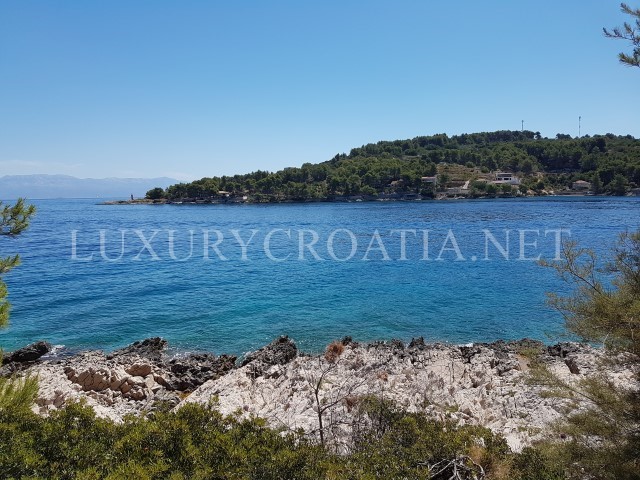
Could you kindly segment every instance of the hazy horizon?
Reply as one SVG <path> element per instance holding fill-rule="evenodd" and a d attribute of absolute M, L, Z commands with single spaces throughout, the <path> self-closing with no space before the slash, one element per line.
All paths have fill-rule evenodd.
<path fill-rule="evenodd" d="M 31 200 L 46 199 L 111 198 L 128 198 L 132 195 L 137 198 L 144 197 L 147 191 L 156 187 L 165 188 L 178 180 L 167 177 L 137 178 L 119 178 L 115 177 L 99 178 L 79 178 L 74 176 L 57 174 L 28 174 L 26 175 L 8 175 L 0 176 L 0 200 L 11 200 L 21 197 L 25 197 Z"/>
<path fill-rule="evenodd" d="M 41 173 L 33 173 L 31 174 L 9 174 L 1 175 L 0 179 L 8 177 L 64 177 L 76 179 L 81 180 L 109 180 L 113 179 L 122 180 L 142 180 L 165 179 L 169 179 L 175 181 L 179 181 L 178 179 L 174 179 L 169 177 L 160 176 L 142 177 L 118 177 L 114 176 L 100 177 L 79 177 L 74 175 L 54 173 L 53 174 Z"/>

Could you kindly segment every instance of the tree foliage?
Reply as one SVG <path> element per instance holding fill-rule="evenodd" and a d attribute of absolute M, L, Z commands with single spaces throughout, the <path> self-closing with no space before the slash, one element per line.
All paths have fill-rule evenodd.
<path fill-rule="evenodd" d="M 18 199 L 14 205 L 6 205 L 0 202 L 0 236 L 7 237 L 14 237 L 20 234 L 28 227 L 29 221 L 35 212 L 35 207 L 32 205 L 26 205 L 24 199 Z M 18 255 L 14 255 L 0 258 L 0 327 L 6 326 L 8 322 L 9 316 L 10 305 L 6 298 L 8 293 L 6 286 L 1 277 L 15 267 L 19 265 L 20 259 Z"/>
<path fill-rule="evenodd" d="M 161 199 L 165 197 L 165 190 L 159 187 L 156 187 L 146 192 L 146 196 L 144 196 L 148 199 L 154 200 Z"/>
<path fill-rule="evenodd" d="M 563 314 L 568 330 L 587 341 L 601 343 L 610 348 L 635 354 L 640 354 L 640 231 L 621 233 L 618 244 L 613 248 L 613 260 L 599 268 L 597 256 L 592 250 L 578 247 L 575 242 L 565 242 L 562 247 L 563 261 L 542 264 L 554 267 L 561 277 L 575 287 L 574 294 L 566 297 L 550 294 L 550 303 Z"/>
<path fill-rule="evenodd" d="M 14 411 L 27 410 L 32 404 L 38 392 L 38 388 L 37 379 L 33 377 L 26 377 L 13 379 L 0 377 L 0 412 L 10 409 Z"/>
<path fill-rule="evenodd" d="M 38 387 L 35 379 L 28 377 L 21 379 L 11 379 L 0 377 L 0 412 L 8 408 L 19 409 L 27 409 L 33 402 Z M 22 233 L 28 226 L 31 218 L 35 212 L 35 206 L 25 204 L 24 199 L 18 199 L 14 205 L 5 205 L 0 201 L 0 237 L 14 237 Z M 7 287 L 1 276 L 20 264 L 20 259 L 18 254 L 0 258 L 0 328 L 5 327 L 8 323 L 10 311 L 10 304 L 7 299 L 8 292 Z M 0 348 L 0 367 L 2 363 L 3 354 Z"/>
<path fill-rule="evenodd" d="M 632 23 L 624 22 L 622 27 L 615 27 L 611 30 L 603 28 L 604 35 L 609 38 L 621 39 L 629 42 L 633 49 L 631 54 L 621 52 L 618 56 L 620 62 L 625 65 L 630 66 L 640 67 L 640 9 L 631 8 L 627 3 L 621 3 L 621 8 L 622 12 L 632 17 Z"/>

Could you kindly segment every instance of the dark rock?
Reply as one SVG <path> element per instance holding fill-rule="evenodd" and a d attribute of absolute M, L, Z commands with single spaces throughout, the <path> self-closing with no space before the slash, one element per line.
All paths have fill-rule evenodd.
<path fill-rule="evenodd" d="M 175 374 L 180 375 L 185 373 L 189 371 L 189 366 L 188 364 L 172 360 L 169 364 L 171 372 Z"/>
<path fill-rule="evenodd" d="M 390 340 L 389 345 L 392 349 L 400 351 L 404 351 L 405 347 L 405 345 L 401 340 L 397 339 L 394 339 Z"/>
<path fill-rule="evenodd" d="M 161 363 L 163 358 L 163 354 L 167 346 L 167 341 L 159 337 L 155 337 L 135 342 L 132 344 L 119 350 L 113 352 L 107 356 L 107 359 L 111 359 L 126 360 L 126 358 L 136 355 L 157 364 Z"/>
<path fill-rule="evenodd" d="M 351 336 L 346 336 L 342 338 L 341 343 L 345 346 L 357 347 L 359 344 L 353 340 Z"/>
<path fill-rule="evenodd" d="M 550 355 L 555 357 L 566 358 L 568 354 L 575 353 L 580 350 L 579 346 L 572 343 L 565 342 L 561 343 L 547 347 L 547 351 Z"/>
<path fill-rule="evenodd" d="M 545 346 L 541 341 L 524 338 L 520 340 L 510 341 L 507 342 L 500 340 L 487 344 L 483 344 L 494 351 L 494 355 L 501 360 L 506 360 L 513 354 L 525 354 L 529 355 L 532 353 L 543 354 L 547 351 Z"/>
<path fill-rule="evenodd" d="M 383 341 L 377 340 L 366 344 L 366 348 L 369 349 L 378 350 L 382 349 L 383 350 L 387 348 L 387 344 Z"/>
<path fill-rule="evenodd" d="M 580 374 L 580 370 L 576 362 L 575 358 L 570 357 L 565 359 L 565 363 L 569 369 L 572 374 Z"/>
<path fill-rule="evenodd" d="M 459 347 L 459 349 L 461 353 L 462 358 L 464 359 L 464 363 L 470 363 L 472 358 L 481 351 L 479 346 L 474 345 L 472 346 L 466 346 L 464 345 Z"/>
<path fill-rule="evenodd" d="M 171 372 L 160 381 L 156 381 L 170 390 L 185 391 L 192 391 L 207 381 L 218 378 L 224 375 L 235 368 L 236 356 L 222 355 L 217 358 L 214 354 L 204 354 L 191 354 L 185 357 L 175 358 L 166 363 L 165 368 Z"/>
<path fill-rule="evenodd" d="M 425 347 L 426 345 L 424 339 L 422 336 L 417 338 L 412 338 L 411 342 L 409 344 L 409 348 L 416 348 L 421 349 Z"/>
<path fill-rule="evenodd" d="M 50 343 L 44 341 L 40 341 L 16 350 L 8 355 L 3 357 L 2 364 L 31 362 L 35 361 L 52 350 L 52 347 Z"/>
<path fill-rule="evenodd" d="M 519 362 L 516 360 L 500 360 L 494 367 L 496 370 L 498 375 L 501 376 L 508 372 L 512 370 L 519 370 Z"/>
<path fill-rule="evenodd" d="M 537 350 L 541 353 L 544 351 L 545 347 L 544 343 L 540 341 L 526 338 L 523 339 L 509 342 L 508 345 L 510 345 L 513 350 L 517 352 L 525 349 L 532 350 Z"/>
<path fill-rule="evenodd" d="M 497 358 L 501 359 L 505 359 L 509 357 L 514 351 L 512 344 L 508 343 L 503 340 L 498 340 L 489 344 L 481 344 L 491 349 L 494 353 Z"/>
<path fill-rule="evenodd" d="M 293 341 L 286 336 L 282 336 L 275 340 L 268 345 L 258 350 L 247 355 L 243 361 L 242 366 L 251 364 L 250 375 L 254 378 L 261 376 L 273 365 L 282 365 L 286 364 L 295 358 L 298 352 L 297 347 Z"/>

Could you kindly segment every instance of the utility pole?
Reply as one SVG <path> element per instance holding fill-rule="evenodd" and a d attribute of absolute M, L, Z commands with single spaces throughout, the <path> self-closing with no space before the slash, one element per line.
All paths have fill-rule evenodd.
<path fill-rule="evenodd" d="M 579 133 L 578 137 L 581 138 L 581 116 L 579 116 Z"/>

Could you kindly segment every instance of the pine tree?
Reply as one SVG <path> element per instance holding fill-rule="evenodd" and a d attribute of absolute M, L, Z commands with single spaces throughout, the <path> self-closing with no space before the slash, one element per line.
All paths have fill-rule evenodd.
<path fill-rule="evenodd" d="M 640 67 L 640 9 L 634 9 L 622 2 L 621 7 L 622 12 L 631 16 L 634 20 L 630 23 L 625 22 L 622 27 L 616 27 L 611 31 L 603 28 L 604 35 L 609 38 L 623 39 L 629 41 L 633 47 L 633 51 L 630 55 L 622 52 L 618 55 L 620 62 L 628 66 Z"/>
<path fill-rule="evenodd" d="M 550 304 L 562 313 L 569 331 L 586 341 L 602 344 L 609 354 L 607 359 L 612 366 L 619 362 L 639 373 L 640 333 L 640 231 L 622 233 L 613 253 L 613 260 L 603 268 L 598 267 L 596 254 L 591 250 L 580 248 L 573 242 L 564 244 L 562 261 L 542 264 L 555 268 L 563 279 L 575 286 L 574 294 L 564 297 L 550 294 Z M 571 473 L 569 478 L 640 479 L 640 392 L 635 385 L 620 385 L 603 376 L 587 377 L 573 386 L 541 367 L 534 375 L 540 383 L 550 386 L 562 395 L 578 396 L 589 401 L 590 407 L 572 414 L 558 427 L 568 440 L 560 445 L 556 451 L 559 455 L 557 462 L 565 465 Z"/>
<path fill-rule="evenodd" d="M 9 237 L 14 237 L 20 234 L 28 227 L 29 221 L 35 212 L 35 207 L 32 205 L 26 205 L 24 199 L 18 199 L 14 205 L 4 205 L 0 201 L 0 236 Z M 10 305 L 7 299 L 8 292 L 6 286 L 1 276 L 5 274 L 15 267 L 19 265 L 20 259 L 18 255 L 14 255 L 0 258 L 0 327 L 4 327 L 8 324 Z"/>
<path fill-rule="evenodd" d="M 18 379 L 0 377 L 0 411 L 8 408 L 21 409 L 28 408 L 32 403 L 38 388 L 35 379 L 29 377 Z M 0 237 L 14 237 L 21 234 L 28 226 L 31 218 L 35 212 L 35 206 L 26 204 L 24 199 L 18 199 L 14 205 L 5 205 L 0 201 Z M 0 328 L 7 326 L 10 312 L 10 304 L 7 299 L 8 292 L 7 287 L 1 276 L 20 264 L 20 259 L 18 254 L 0 258 Z M 0 367 L 3 355 L 0 349 Z"/>

